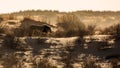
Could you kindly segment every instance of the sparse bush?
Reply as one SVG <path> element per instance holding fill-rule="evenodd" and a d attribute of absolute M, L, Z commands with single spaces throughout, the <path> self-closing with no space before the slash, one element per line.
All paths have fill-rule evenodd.
<path fill-rule="evenodd" d="M 97 62 L 90 60 L 88 60 L 84 63 L 85 67 L 83 68 L 101 68 L 101 67 L 94 64 Z"/>
<path fill-rule="evenodd" d="M 11 53 L 7 55 L 8 56 L 3 59 L 4 61 L 3 66 L 4 64 L 4 68 L 19 68 L 17 67 L 18 65 L 18 61 L 20 61 L 16 58 L 15 54 Z"/>
<path fill-rule="evenodd" d="M 3 43 L 3 47 L 15 50 L 27 50 L 29 47 L 29 45 L 24 45 L 20 42 L 18 38 L 17 38 L 13 35 L 7 34 L 4 39 Z"/>
<path fill-rule="evenodd" d="M 15 50 L 26 50 L 29 46 L 22 45 L 20 41 L 19 42 L 18 38 L 15 37 L 14 34 L 8 34 L 4 37 L 3 46 L 3 47 Z"/>
<path fill-rule="evenodd" d="M 106 29 L 102 32 L 105 34 L 108 34 L 113 35 L 116 40 L 119 40 L 120 38 L 120 24 L 115 24 L 107 28 L 104 28 Z"/>
<path fill-rule="evenodd" d="M 9 21 L 10 20 L 14 20 L 15 18 L 15 16 L 11 14 L 9 15 L 8 16 Z"/>
<path fill-rule="evenodd" d="M 57 33 L 56 35 L 59 36 L 61 32 L 63 34 L 61 35 L 65 37 L 76 36 L 80 36 L 84 35 L 85 31 L 84 33 L 85 29 L 85 25 L 73 14 L 66 14 L 60 17 L 58 17 L 58 24 L 57 24 L 60 28 Z M 63 31 L 62 32 L 62 30 L 63 30 Z"/>
<path fill-rule="evenodd" d="M 48 59 L 42 59 L 40 60 L 38 61 L 40 62 L 36 62 L 34 63 L 36 68 L 57 68 L 57 67 L 52 65 L 49 60 L 48 62 Z"/>
<path fill-rule="evenodd" d="M 3 28 L 6 26 L 3 26 L 0 22 L 0 33 L 5 33 L 6 29 L 7 28 Z"/>
<path fill-rule="evenodd" d="M 113 68 L 120 68 L 120 67 L 119 63 L 120 59 L 119 60 L 120 56 L 119 58 L 116 58 L 110 59 L 111 65 L 112 63 Z"/>
<path fill-rule="evenodd" d="M 12 48 L 13 49 L 15 44 L 14 40 L 15 36 L 8 34 L 7 34 L 4 39 L 3 45 L 5 46 L 3 47 Z"/>
<path fill-rule="evenodd" d="M 2 21 L 4 20 L 2 19 L 4 18 L 0 17 L 0 24 L 1 22 Z"/>
<path fill-rule="evenodd" d="M 88 25 L 86 29 L 86 34 L 90 35 L 94 34 L 94 33 L 96 26 L 97 25 L 91 24 L 93 25 Z"/>
<path fill-rule="evenodd" d="M 0 28 L 0 33 L 4 33 L 5 31 L 5 29 L 1 27 Z"/>

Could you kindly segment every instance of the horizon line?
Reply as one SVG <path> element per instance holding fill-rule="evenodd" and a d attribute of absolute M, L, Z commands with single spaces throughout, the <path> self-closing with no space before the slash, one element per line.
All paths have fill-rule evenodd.
<path fill-rule="evenodd" d="M 53 11 L 64 12 L 68 13 L 66 12 L 73 12 L 82 11 L 86 11 L 99 12 L 120 12 L 120 10 L 94 10 L 90 9 L 86 10 L 88 9 L 84 10 L 67 10 L 69 11 L 61 10 L 49 9 L 27 9 L 23 10 L 19 10 L 7 12 L 0 12 L 0 14 L 9 14 L 21 12 L 28 11 L 33 11 L 31 10 L 36 11 Z"/>

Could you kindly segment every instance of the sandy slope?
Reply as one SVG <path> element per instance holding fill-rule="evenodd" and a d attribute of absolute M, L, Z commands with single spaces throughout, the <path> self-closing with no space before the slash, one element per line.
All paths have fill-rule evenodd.
<path fill-rule="evenodd" d="M 17 46 L 22 50 L 17 51 L 7 52 L 5 50 L 4 54 L 15 54 L 19 63 L 15 64 L 23 67 L 21 68 L 32 68 L 36 66 L 41 60 L 46 59 L 48 60 L 46 61 L 51 63 L 50 64 L 57 67 L 58 68 L 68 67 L 70 68 L 71 66 L 71 65 L 75 68 L 84 68 L 86 62 L 95 62 L 94 64 L 99 66 L 100 64 L 101 68 L 112 68 L 111 63 L 106 61 L 109 61 L 109 56 L 114 55 L 119 55 L 119 45 L 118 47 L 119 42 L 115 42 L 114 39 L 112 44 L 109 44 L 108 40 L 112 40 L 111 36 L 105 35 L 95 35 L 91 36 L 85 36 L 84 39 L 86 40 L 78 41 L 76 44 L 76 40 L 81 39 L 77 37 L 60 38 L 44 37 L 19 37 L 14 40 L 17 40 L 19 45 Z M 12 61 L 8 61 L 7 64 L 6 61 L 3 61 L 9 66 L 10 66 L 14 64 L 8 64 Z M 106 38 L 107 41 L 106 41 L 108 45 L 104 44 Z M 89 42 L 85 41 L 88 40 L 89 40 Z M 9 58 L 12 56 L 8 56 Z M 113 46 L 110 48 L 108 47 Z M 6 58 L 9 60 L 11 59 Z M 97 62 L 100 61 L 102 62 Z M 100 38 L 100 42 L 99 40 Z"/>

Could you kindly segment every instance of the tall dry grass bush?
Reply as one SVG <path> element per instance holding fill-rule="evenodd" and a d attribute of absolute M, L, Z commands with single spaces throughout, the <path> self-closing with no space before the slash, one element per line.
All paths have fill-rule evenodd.
<path fill-rule="evenodd" d="M 4 18 L 0 17 L 0 23 L 4 20 L 2 19 Z"/>
<path fill-rule="evenodd" d="M 59 16 L 57 20 L 58 24 L 57 23 L 58 27 L 60 27 L 60 29 L 58 29 L 57 33 L 56 31 L 56 36 L 63 37 L 67 37 L 76 36 L 80 36 L 84 35 L 85 31 L 85 25 L 77 18 L 79 17 L 77 17 L 73 14 L 69 14 L 71 13 L 67 14 L 64 14 L 64 15 L 60 17 Z"/>
<path fill-rule="evenodd" d="M 15 36 L 11 34 L 7 34 L 4 39 L 3 44 L 4 47 L 8 48 L 12 48 L 13 49 L 16 43 L 14 41 Z"/>
<path fill-rule="evenodd" d="M 7 31 L 5 27 L 5 26 L 0 23 L 0 33 L 5 33 Z"/>
<path fill-rule="evenodd" d="M 18 59 L 17 59 L 14 53 L 11 53 L 6 56 L 8 57 L 4 57 L 3 60 L 4 60 L 3 67 L 6 68 L 21 68 L 17 66 L 19 66 L 19 63 L 18 65 L 19 62 L 18 61 L 20 60 Z"/>
<path fill-rule="evenodd" d="M 38 62 L 34 62 L 35 68 L 57 68 L 57 67 L 50 63 L 51 62 L 47 59 L 43 58 L 44 59 L 40 59 Z"/>
<path fill-rule="evenodd" d="M 90 26 L 89 24 L 86 28 L 86 34 L 89 35 L 93 35 L 95 31 L 96 27 L 96 25 L 92 24 Z"/>
<path fill-rule="evenodd" d="M 16 36 L 13 35 L 15 34 L 8 34 L 4 37 L 3 46 L 3 47 L 14 50 L 27 50 L 29 46 L 25 45 L 22 44 Z"/>
<path fill-rule="evenodd" d="M 0 33 L 5 33 L 5 29 L 1 27 L 0 28 Z"/>
<path fill-rule="evenodd" d="M 119 24 L 115 24 L 107 28 L 105 28 L 103 32 L 104 34 L 113 35 L 116 40 L 120 40 L 120 24 L 118 23 Z"/>

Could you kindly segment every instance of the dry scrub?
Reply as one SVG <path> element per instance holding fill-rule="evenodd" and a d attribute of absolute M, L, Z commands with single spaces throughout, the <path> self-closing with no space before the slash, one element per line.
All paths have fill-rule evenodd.
<path fill-rule="evenodd" d="M 85 25 L 73 14 L 66 14 L 64 15 L 60 17 L 59 16 L 57 22 L 58 20 L 58 24 L 57 24 L 60 29 L 59 28 L 58 32 L 56 32 L 57 34 L 55 35 L 65 37 L 77 36 L 81 36 L 84 35 Z M 63 31 L 62 32 L 62 30 L 63 30 Z"/>
<path fill-rule="evenodd" d="M 109 35 L 113 35 L 116 40 L 120 40 L 120 24 L 115 24 L 107 28 L 103 31 L 103 33 Z"/>

